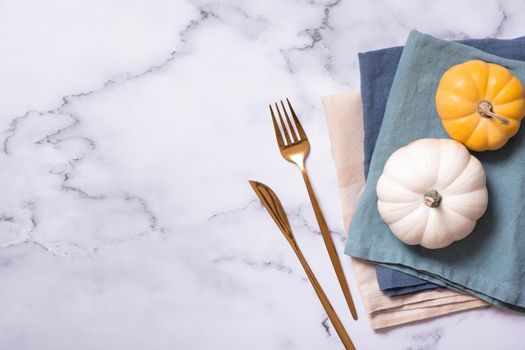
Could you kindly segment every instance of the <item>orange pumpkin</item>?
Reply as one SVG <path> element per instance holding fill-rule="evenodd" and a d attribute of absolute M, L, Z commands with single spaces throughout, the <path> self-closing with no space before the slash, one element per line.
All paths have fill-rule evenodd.
<path fill-rule="evenodd" d="M 478 60 L 471 60 L 454 66 L 445 72 L 441 78 L 435 98 L 436 107 L 444 128 L 451 138 L 462 143 L 468 148 L 475 151 L 495 150 L 501 148 L 513 136 L 518 132 L 521 121 L 525 114 L 525 94 L 523 86 L 519 79 L 503 66 Z"/>

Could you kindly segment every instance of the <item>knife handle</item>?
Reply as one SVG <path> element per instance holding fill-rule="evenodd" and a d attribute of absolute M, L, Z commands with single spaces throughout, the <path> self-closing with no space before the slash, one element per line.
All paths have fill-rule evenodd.
<path fill-rule="evenodd" d="M 297 244 L 293 238 L 288 240 L 300 262 L 316 293 L 330 320 L 341 340 L 343 344 L 347 350 L 355 350 L 355 347 L 338 316 L 325 293 L 319 283 Z"/>

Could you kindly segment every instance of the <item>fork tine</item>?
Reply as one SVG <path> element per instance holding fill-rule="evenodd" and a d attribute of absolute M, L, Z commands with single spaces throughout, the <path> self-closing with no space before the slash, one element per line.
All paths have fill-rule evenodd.
<path fill-rule="evenodd" d="M 284 144 L 282 136 L 278 125 L 275 117 L 274 112 L 271 105 L 269 105 L 269 107 L 271 112 L 272 120 L 279 148 L 280 148 L 284 147 Z"/>
<path fill-rule="evenodd" d="M 279 116 L 280 122 L 281 127 L 285 137 L 287 145 L 290 145 L 291 143 L 290 137 L 287 129 L 281 114 L 281 112 L 277 103 L 275 103 L 275 107 L 277 110 Z"/>
<path fill-rule="evenodd" d="M 299 140 L 289 117 L 283 102 L 281 99 L 281 105 L 285 115 L 293 141 L 295 142 L 299 141 Z"/>
<path fill-rule="evenodd" d="M 302 140 L 307 139 L 306 133 L 305 132 L 300 122 L 297 117 L 291 104 L 288 98 L 286 99 L 289 107 L 296 126 L 298 132 Z"/>

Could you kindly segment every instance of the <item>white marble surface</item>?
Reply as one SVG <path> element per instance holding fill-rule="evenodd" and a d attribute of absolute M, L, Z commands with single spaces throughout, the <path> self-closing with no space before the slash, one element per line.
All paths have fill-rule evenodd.
<path fill-rule="evenodd" d="M 525 6 L 516 1 L 297 1 L 202 1 L 4 0 L 0 2 L 0 179 L 0 349 L 340 349 L 340 343 L 293 255 L 248 186 L 247 179 L 256 179 L 271 185 L 283 201 L 300 242 L 359 349 L 523 349 L 525 316 L 495 309 L 468 312 L 374 334 L 369 326 L 349 266 L 347 270 L 362 320 L 352 323 L 335 281 L 297 170 L 278 155 L 266 103 L 287 95 L 293 100 L 314 147 L 308 163 L 316 190 L 340 249 L 344 246 L 337 185 L 319 96 L 358 87 L 357 52 L 402 44 L 412 28 L 444 38 L 493 37 L 506 38 L 525 34 L 522 22 Z"/>

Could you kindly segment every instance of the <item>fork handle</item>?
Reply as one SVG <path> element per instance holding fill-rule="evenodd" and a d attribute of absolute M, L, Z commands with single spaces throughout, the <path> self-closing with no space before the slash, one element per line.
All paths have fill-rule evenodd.
<path fill-rule="evenodd" d="M 298 246 L 292 238 L 289 242 L 297 256 L 316 293 L 330 320 L 342 342 L 346 350 L 356 350 L 354 345 L 346 331 L 346 330 L 330 302 L 319 283 L 310 267 Z"/>
<path fill-rule="evenodd" d="M 354 320 L 358 319 L 356 308 L 341 264 L 334 242 L 323 215 L 306 170 L 304 166 L 302 166 L 301 171 L 314 211 L 322 236 L 335 272 L 346 301 L 350 310 Z"/>

